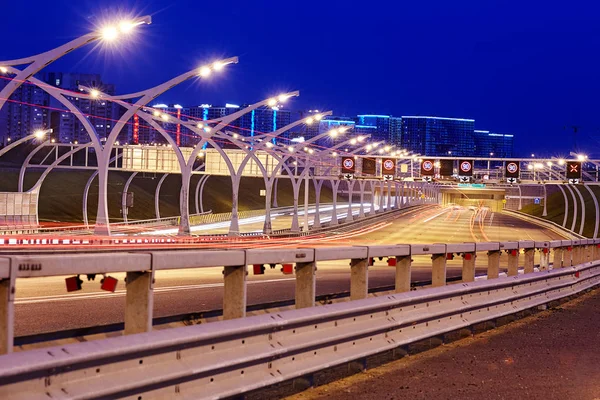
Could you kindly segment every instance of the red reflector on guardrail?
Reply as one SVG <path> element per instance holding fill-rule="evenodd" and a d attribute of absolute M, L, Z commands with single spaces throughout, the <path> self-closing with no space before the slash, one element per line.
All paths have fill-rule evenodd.
<path fill-rule="evenodd" d="M 467 260 L 471 260 L 472 258 L 472 254 L 470 253 L 465 253 L 464 255 L 464 259 Z"/>
<path fill-rule="evenodd" d="M 578 271 L 574 274 L 576 278 L 579 278 L 580 276 L 580 272 Z"/>
<path fill-rule="evenodd" d="M 253 274 L 255 275 L 259 275 L 264 274 L 264 270 L 265 270 L 264 266 L 261 264 L 253 264 Z"/>
<path fill-rule="evenodd" d="M 573 247 L 569 246 L 567 247 L 567 251 L 572 251 L 573 249 Z"/>
<path fill-rule="evenodd" d="M 115 292 L 118 281 L 117 279 L 113 277 L 108 276 L 101 280 L 101 289 L 106 291 Z"/>
<path fill-rule="evenodd" d="M 67 291 L 68 292 L 76 291 L 81 290 L 83 281 L 79 278 L 79 275 L 77 276 L 70 277 L 65 279 Z"/>
<path fill-rule="evenodd" d="M 510 254 L 512 255 L 510 256 L 517 256 L 518 252 L 518 250 L 514 249 L 515 250 L 511 250 Z"/>
<path fill-rule="evenodd" d="M 453 253 L 447 253 L 446 255 L 446 259 L 449 260 L 453 260 L 454 258 L 454 257 Z"/>
<path fill-rule="evenodd" d="M 293 264 L 282 264 L 282 266 L 281 270 L 283 274 L 293 274 Z"/>
<path fill-rule="evenodd" d="M 546 254 L 550 251 L 549 250 L 548 248 L 543 248 L 543 253 Z"/>
<path fill-rule="evenodd" d="M 388 261 L 388 266 L 395 266 L 397 265 L 397 261 L 396 257 L 390 257 L 389 259 L 388 257 L 387 263 Z"/>

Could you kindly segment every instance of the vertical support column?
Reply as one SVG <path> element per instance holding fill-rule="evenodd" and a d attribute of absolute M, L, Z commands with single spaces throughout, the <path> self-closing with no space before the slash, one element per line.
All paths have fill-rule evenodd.
<path fill-rule="evenodd" d="M 462 282 L 473 282 L 475 277 L 475 273 L 476 253 L 474 252 L 468 252 L 463 255 L 462 276 Z"/>
<path fill-rule="evenodd" d="M 558 247 L 553 249 L 553 263 L 552 268 L 554 269 L 558 269 L 563 267 L 563 248 Z"/>
<path fill-rule="evenodd" d="M 495 279 L 499 277 L 500 257 L 501 254 L 500 251 L 490 251 L 487 253 L 488 257 L 488 264 L 487 279 Z"/>
<path fill-rule="evenodd" d="M 347 181 L 348 195 L 348 204 L 345 222 L 351 222 L 353 221 L 352 206 L 353 202 L 352 199 L 353 195 L 354 181 Z"/>
<path fill-rule="evenodd" d="M 443 254 L 435 254 L 431 256 L 432 262 L 432 286 L 435 287 L 446 286 L 446 253 Z"/>
<path fill-rule="evenodd" d="M 381 182 L 379 186 L 380 190 L 379 201 L 379 208 L 378 212 L 380 213 L 384 211 L 383 206 L 384 208 L 384 182 Z"/>
<path fill-rule="evenodd" d="M 368 294 L 368 270 L 369 258 L 365 259 L 352 259 L 350 264 L 351 268 L 351 281 L 350 296 L 351 300 L 356 300 L 363 299 L 367 298 Z"/>
<path fill-rule="evenodd" d="M 575 266 L 576 265 L 580 264 L 580 259 L 579 261 L 580 255 L 580 246 L 578 245 L 574 245 L 573 247 L 572 245 L 571 258 L 571 265 Z"/>
<path fill-rule="evenodd" d="M 296 263 L 296 278 L 295 301 L 296 308 L 302 308 L 313 307 L 315 303 L 316 289 L 316 262 L 310 262 L 306 263 Z"/>
<path fill-rule="evenodd" d="M 563 250 L 563 267 L 571 267 L 573 264 L 573 248 L 574 247 L 570 246 Z"/>
<path fill-rule="evenodd" d="M 396 257 L 396 263 L 395 286 L 395 293 L 407 292 L 411 290 L 411 266 L 412 260 L 410 255 L 406 256 Z"/>
<path fill-rule="evenodd" d="M 528 248 L 524 250 L 525 261 L 524 264 L 524 272 L 525 274 L 534 272 L 534 261 L 535 249 L 533 248 Z"/>
<path fill-rule="evenodd" d="M 550 249 L 548 248 L 543 248 L 541 249 L 540 250 L 540 270 L 541 270 L 545 271 L 549 269 L 550 261 Z"/>
<path fill-rule="evenodd" d="M 148 332 L 152 330 L 153 304 L 153 271 L 145 271 L 137 272 L 126 272 L 126 302 L 124 326 L 125 324 L 124 334 L 130 334 Z"/>
<path fill-rule="evenodd" d="M 375 208 L 375 181 L 371 180 L 370 183 L 370 191 L 371 195 L 370 197 L 371 203 L 371 207 L 368 214 L 370 216 L 374 215 L 376 213 Z"/>
<path fill-rule="evenodd" d="M 11 266 L 10 260 L 6 259 L 0 261 L 0 265 L 5 263 L 8 264 L 9 277 L 6 279 L 0 280 L 0 355 L 10 353 L 13 351 L 14 341 L 14 310 L 15 286 L 16 274 L 14 270 Z"/>
<path fill-rule="evenodd" d="M 313 229 L 316 229 L 321 227 L 320 218 L 320 196 L 323 180 L 313 180 L 313 182 L 315 189 L 315 212 L 313 220 Z"/>
<path fill-rule="evenodd" d="M 517 276 L 518 274 L 519 258 L 520 251 L 518 249 L 508 250 L 508 270 L 507 275 L 510 276 Z"/>
<path fill-rule="evenodd" d="M 360 197 L 359 216 L 359 218 L 363 218 L 365 217 L 364 206 L 364 198 L 365 186 L 366 182 L 362 179 L 360 182 L 359 180 Z"/>
<path fill-rule="evenodd" d="M 246 290 L 247 268 L 245 264 L 241 266 L 226 266 L 223 271 L 224 277 L 223 316 L 225 320 L 245 317 L 246 313 L 246 300 L 247 302 Z"/>

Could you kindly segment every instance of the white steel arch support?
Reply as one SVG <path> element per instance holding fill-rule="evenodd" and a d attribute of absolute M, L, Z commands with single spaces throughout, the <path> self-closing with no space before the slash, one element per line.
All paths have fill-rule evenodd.
<path fill-rule="evenodd" d="M 568 198 L 565 191 L 561 184 L 557 185 L 561 192 L 562 192 L 565 204 L 564 211 L 564 216 L 562 226 L 566 228 L 568 216 L 569 206 Z"/>
<path fill-rule="evenodd" d="M 590 194 L 593 200 L 595 208 L 595 224 L 594 229 L 593 238 L 597 238 L 600 222 L 600 209 L 598 200 L 596 196 L 592 190 L 588 185 L 584 185 L 584 186 Z"/>
<path fill-rule="evenodd" d="M 160 190 L 163 183 L 169 174 L 165 172 L 159 181 L 155 190 L 155 212 L 156 220 L 159 221 L 160 219 L 160 211 L 159 202 Z"/>

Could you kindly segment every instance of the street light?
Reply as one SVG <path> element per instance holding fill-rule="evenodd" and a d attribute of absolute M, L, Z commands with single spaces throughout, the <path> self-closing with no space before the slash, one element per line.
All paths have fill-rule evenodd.
<path fill-rule="evenodd" d="M 105 26 L 100 29 L 101 38 L 109 42 L 113 41 L 118 38 L 120 34 L 130 34 L 135 28 L 137 26 L 144 24 L 150 24 L 152 19 L 148 16 L 135 20 L 124 20 L 120 21 L 117 25 L 109 25 Z"/>
<path fill-rule="evenodd" d="M 6 67 L 2 66 L 0 66 L 0 73 L 6 74 L 7 72 L 8 74 L 8 69 Z"/>

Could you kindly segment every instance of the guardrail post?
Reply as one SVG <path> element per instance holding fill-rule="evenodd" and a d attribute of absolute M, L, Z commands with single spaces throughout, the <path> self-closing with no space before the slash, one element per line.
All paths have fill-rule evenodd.
<path fill-rule="evenodd" d="M 510 276 L 516 276 L 518 275 L 518 271 L 519 261 L 520 250 L 516 249 L 512 249 L 514 250 L 508 250 L 508 268 L 507 275 Z"/>
<path fill-rule="evenodd" d="M 302 308 L 313 307 L 315 303 L 316 289 L 316 262 L 300 263 L 300 262 L 296 264 L 296 278 L 295 301 L 296 308 Z"/>
<path fill-rule="evenodd" d="M 572 265 L 577 265 L 581 263 L 580 260 L 580 246 L 578 245 L 573 245 L 572 248 L 571 261 Z"/>
<path fill-rule="evenodd" d="M 500 257 L 500 251 L 488 251 L 487 256 L 488 254 L 488 264 L 487 279 L 494 279 L 499 277 Z"/>
<path fill-rule="evenodd" d="M 563 251 L 563 267 L 571 267 L 573 264 L 573 248 L 574 247 L 570 246 Z"/>
<path fill-rule="evenodd" d="M 550 249 L 548 248 L 544 248 L 540 249 L 540 270 L 547 270 L 549 269 L 550 259 Z"/>
<path fill-rule="evenodd" d="M 124 323 L 125 327 L 124 332 L 126 335 L 152 331 L 153 303 L 153 271 L 143 271 L 139 272 L 127 272 L 126 277 L 126 302 Z"/>
<path fill-rule="evenodd" d="M 593 247 L 593 260 L 596 261 L 600 259 L 600 244 L 594 244 Z"/>
<path fill-rule="evenodd" d="M 411 265 L 412 261 L 411 256 L 401 256 L 396 258 L 396 264 L 395 287 L 395 292 L 398 293 L 410 291 L 411 287 Z"/>
<path fill-rule="evenodd" d="M 473 282 L 475 277 L 475 272 L 476 252 L 470 252 L 463 255 L 462 276 L 462 282 Z"/>
<path fill-rule="evenodd" d="M 558 269 L 563 267 L 563 248 L 558 247 L 553 249 L 553 266 L 552 264 L 553 269 Z"/>
<path fill-rule="evenodd" d="M 369 258 L 365 259 L 352 259 L 350 264 L 351 268 L 351 281 L 350 296 L 351 300 L 355 300 L 364 299 L 368 297 L 368 270 Z"/>
<path fill-rule="evenodd" d="M 446 253 L 442 254 L 433 254 L 431 258 L 432 260 L 432 287 L 438 287 L 446 285 Z"/>
<path fill-rule="evenodd" d="M 534 264 L 535 248 L 527 248 L 525 249 L 524 250 L 525 256 L 524 269 L 524 273 L 533 273 L 534 271 Z"/>
<path fill-rule="evenodd" d="M 586 258 L 585 262 L 591 262 L 593 259 L 593 247 L 589 244 L 585 246 L 586 252 Z"/>
<path fill-rule="evenodd" d="M 10 353 L 13 351 L 14 341 L 14 308 L 15 286 L 15 281 L 16 275 L 10 265 L 10 261 L 8 261 L 9 265 L 9 278 L 0 280 L 0 355 Z"/>
<path fill-rule="evenodd" d="M 226 266 L 223 271 L 224 279 L 223 315 L 225 320 L 245 317 L 246 313 L 246 300 L 247 302 L 246 290 L 247 268 L 245 264 L 240 266 Z"/>

